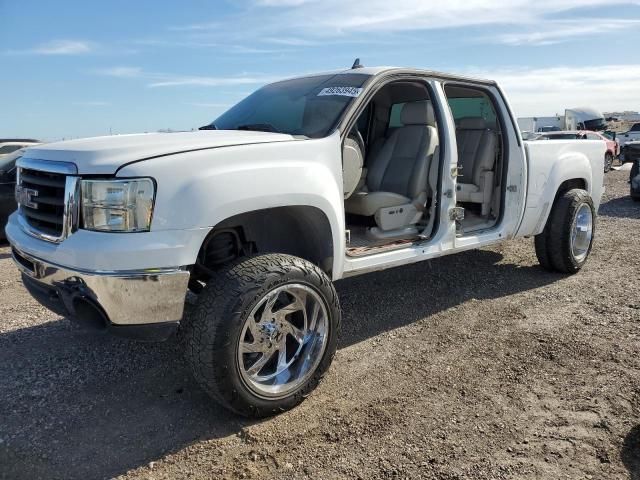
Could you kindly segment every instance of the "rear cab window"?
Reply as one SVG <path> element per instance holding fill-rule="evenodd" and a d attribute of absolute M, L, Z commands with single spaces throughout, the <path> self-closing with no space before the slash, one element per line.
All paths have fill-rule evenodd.
<path fill-rule="evenodd" d="M 491 101 L 488 97 L 484 96 L 482 97 L 448 98 L 448 102 L 454 119 L 457 125 L 461 118 L 483 118 L 489 126 L 497 126 L 497 117 L 496 112 Z"/>

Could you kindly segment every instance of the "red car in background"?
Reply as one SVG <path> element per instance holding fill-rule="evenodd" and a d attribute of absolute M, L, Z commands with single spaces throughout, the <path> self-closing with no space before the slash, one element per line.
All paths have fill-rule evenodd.
<path fill-rule="evenodd" d="M 605 142 L 607 149 L 605 153 L 604 166 L 604 171 L 608 172 L 611 168 L 613 161 L 619 154 L 619 145 L 615 140 L 598 132 L 588 131 L 557 131 L 553 132 L 546 132 L 537 136 L 535 140 L 545 140 L 578 139 L 600 140 Z"/>

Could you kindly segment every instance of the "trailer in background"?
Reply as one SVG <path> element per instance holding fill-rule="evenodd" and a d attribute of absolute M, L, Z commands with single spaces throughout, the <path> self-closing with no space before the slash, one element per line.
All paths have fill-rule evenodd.
<path fill-rule="evenodd" d="M 604 116 L 601 111 L 586 107 L 580 107 L 578 108 L 566 109 L 564 115 L 533 117 L 522 117 L 517 119 L 519 129 L 523 132 L 543 132 L 567 130 L 579 130 L 602 131 L 606 130 L 607 126 Z"/>

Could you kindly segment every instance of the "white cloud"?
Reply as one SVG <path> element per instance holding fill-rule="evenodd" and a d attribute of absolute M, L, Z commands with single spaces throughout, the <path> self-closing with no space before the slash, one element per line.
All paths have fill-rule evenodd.
<path fill-rule="evenodd" d="M 325 44 L 325 42 L 316 41 L 303 38 L 295 37 L 266 37 L 261 40 L 271 43 L 286 46 L 304 47 L 305 46 L 315 46 Z"/>
<path fill-rule="evenodd" d="M 540 29 L 515 33 L 510 33 L 499 35 L 493 39 L 508 45 L 518 46 L 521 45 L 534 45 L 541 46 L 557 44 L 572 38 L 585 36 L 595 34 L 615 32 L 622 33 L 623 30 L 633 28 L 640 26 L 640 20 L 630 19 L 600 19 L 596 21 L 584 18 L 567 21 L 552 21 L 543 23 Z"/>
<path fill-rule="evenodd" d="M 247 10 L 248 16 L 256 19 L 255 29 L 262 31 L 282 31 L 284 25 L 289 35 L 294 32 L 303 34 L 305 38 L 309 36 L 328 37 L 332 35 L 356 32 L 394 32 L 496 24 L 510 24 L 515 25 L 532 24 L 562 12 L 577 9 L 582 12 L 590 7 L 624 5 L 638 5 L 638 0 L 537 0 L 534 5 L 528 0 L 449 0 L 437 3 L 423 0 L 370 0 L 366 2 L 350 0 L 255 0 L 249 3 L 254 9 Z M 199 29 L 224 30 L 224 25 L 202 23 L 180 28 L 187 29 Z M 249 30 L 242 29 L 243 34 Z"/>
<path fill-rule="evenodd" d="M 588 106 L 604 111 L 627 110 L 640 110 L 640 71 L 640 64 L 633 65 L 607 65 L 576 67 L 531 68 L 494 70 L 490 71 L 478 70 L 466 72 L 473 75 L 497 80 L 510 100 L 517 116 L 551 115 L 563 112 L 565 108 Z"/>
<path fill-rule="evenodd" d="M 147 81 L 147 86 L 152 88 L 163 87 L 190 86 L 216 87 L 223 86 L 252 85 L 259 85 L 271 82 L 281 78 L 277 77 L 264 75 L 251 75 L 247 74 L 234 76 L 204 76 L 180 75 L 158 72 L 148 72 L 139 67 L 121 66 L 105 68 L 92 71 L 94 74 L 111 77 L 122 78 L 137 78 Z"/>
<path fill-rule="evenodd" d="M 92 44 L 90 42 L 77 40 L 54 40 L 29 49 L 21 50 L 11 50 L 7 53 L 14 54 L 50 55 L 76 55 L 88 53 L 93 50 Z"/>
<path fill-rule="evenodd" d="M 179 31 L 177 32 L 183 31 L 187 32 L 191 31 L 208 30 L 224 28 L 224 24 L 217 22 L 206 22 L 206 23 L 172 26 L 167 29 L 174 31 Z"/>
<path fill-rule="evenodd" d="M 224 77 L 202 76 L 166 76 L 150 83 L 147 85 L 152 88 L 161 87 L 188 86 L 200 86 L 211 87 L 241 85 L 254 85 L 265 84 L 277 80 L 272 76 L 240 76 Z"/>
<path fill-rule="evenodd" d="M 139 67 L 117 66 L 108 68 L 96 70 L 94 73 L 101 75 L 114 77 L 121 78 L 130 78 L 139 77 L 143 75 L 143 70 Z"/>

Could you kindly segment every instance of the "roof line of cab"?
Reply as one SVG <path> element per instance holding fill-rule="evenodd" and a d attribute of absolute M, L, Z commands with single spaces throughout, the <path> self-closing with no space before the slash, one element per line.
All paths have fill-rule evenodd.
<path fill-rule="evenodd" d="M 355 69 L 337 70 L 313 73 L 288 77 L 274 83 L 282 81 L 326 75 L 357 74 L 367 75 L 373 77 L 390 74 L 401 74 L 426 76 L 442 80 L 455 81 L 464 81 L 489 85 L 496 85 L 496 81 L 492 80 L 457 74 L 453 74 L 437 71 L 423 69 L 400 67 L 383 66 L 379 67 L 362 67 Z"/>

